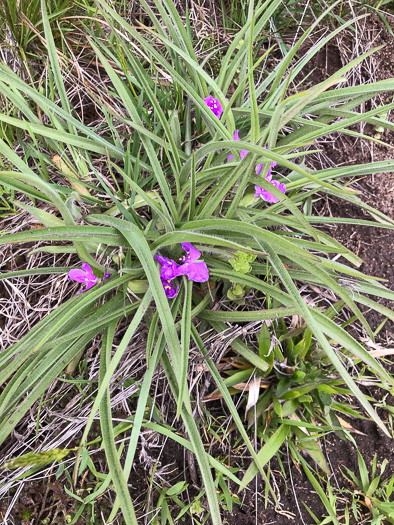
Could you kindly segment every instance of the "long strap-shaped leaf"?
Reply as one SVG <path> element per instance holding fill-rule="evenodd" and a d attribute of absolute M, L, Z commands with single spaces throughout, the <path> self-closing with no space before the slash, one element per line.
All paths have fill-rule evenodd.
<path fill-rule="evenodd" d="M 204 220 L 198 220 L 189 222 L 181 227 L 182 231 L 189 230 L 209 230 L 216 229 L 224 231 L 236 232 L 245 235 L 258 238 L 258 239 L 266 241 L 273 245 L 278 252 L 284 255 L 289 255 L 290 253 L 294 256 L 298 256 L 302 258 L 314 261 L 318 260 L 315 256 L 296 246 L 289 240 L 272 232 L 251 224 L 246 224 L 240 221 L 225 219 L 208 219 Z"/>
<path fill-rule="evenodd" d="M 41 12 L 43 25 L 50 64 L 52 69 L 57 90 L 59 94 L 63 108 L 69 113 L 71 113 L 71 107 L 65 87 L 54 40 L 51 28 L 47 11 L 47 4 L 46 0 L 41 0 Z M 75 164 L 84 175 L 87 174 L 88 170 L 83 156 L 80 155 L 80 151 L 74 147 L 70 147 L 69 149 Z M 74 126 L 69 123 L 68 127 L 71 134 L 77 138 L 77 132 Z"/>
<path fill-rule="evenodd" d="M 302 168 L 297 164 L 293 163 L 284 157 L 266 149 L 260 146 L 242 141 L 229 141 L 225 140 L 220 142 L 211 142 L 198 149 L 195 154 L 196 167 L 204 157 L 210 153 L 215 152 L 219 149 L 245 150 L 257 154 L 262 157 L 266 157 L 271 161 L 275 161 L 279 164 L 288 168 L 307 178 L 309 182 L 313 182 L 320 186 L 330 189 L 339 194 L 352 194 L 352 191 L 338 188 L 333 186 L 318 179 L 313 175 Z M 191 170 L 192 161 L 190 158 L 183 166 L 180 176 L 180 180 L 183 181 L 187 180 Z M 245 159 L 241 162 L 245 162 Z"/>
<path fill-rule="evenodd" d="M 103 243 L 114 246 L 125 246 L 127 245 L 122 236 L 117 233 L 115 229 L 103 227 L 77 225 L 79 226 L 67 226 L 44 228 L 20 232 L 13 234 L 6 235 L 0 238 L 0 244 L 8 244 L 24 242 L 45 241 L 74 241 L 85 242 L 89 241 Z"/>
<path fill-rule="evenodd" d="M 210 467 L 207 454 L 204 448 L 197 426 L 191 413 L 183 405 L 181 412 L 182 419 L 184 423 L 194 450 L 200 469 L 201 474 L 204 484 L 211 514 L 212 525 L 222 525 L 215 487 L 210 470 Z M 177 384 L 177 379 L 175 376 L 174 371 L 168 358 L 167 354 L 163 353 L 162 360 L 162 364 L 172 391 L 175 398 L 179 398 L 179 390 Z"/>
<path fill-rule="evenodd" d="M 98 144 L 93 140 L 70 133 L 52 128 L 48 126 L 35 124 L 2 114 L 0 114 L 0 120 L 15 127 L 53 140 L 57 140 L 63 142 L 68 145 L 82 148 L 86 150 L 105 155 L 107 153 L 106 148 Z"/>
<path fill-rule="evenodd" d="M 203 101 L 199 93 L 179 74 L 157 50 L 154 46 L 150 45 L 148 41 L 141 36 L 139 32 L 135 31 L 132 26 L 125 21 L 121 16 L 102 0 L 96 0 L 101 7 L 110 14 L 111 18 L 132 35 L 135 40 L 140 44 L 166 69 L 173 79 L 176 79 L 179 84 L 184 90 L 193 100 L 212 127 L 221 133 L 223 137 L 231 138 L 230 132 L 225 127 L 221 121 L 216 117 Z M 226 104 L 223 93 L 218 90 L 214 81 L 207 75 L 203 69 L 180 49 L 167 40 L 166 44 L 171 47 L 187 62 L 188 62 L 197 69 L 199 74 L 203 76 L 207 83 L 217 90 L 222 105 Z M 233 120 L 231 114 L 228 117 Z"/>
<path fill-rule="evenodd" d="M 233 78 L 238 76 L 237 72 L 238 68 L 242 69 L 246 75 L 246 67 L 244 68 L 242 62 L 245 64 L 245 56 L 249 47 L 249 39 L 251 38 L 250 27 L 252 20 L 252 14 L 254 15 L 255 25 L 255 29 L 254 34 L 257 38 L 261 38 L 261 34 L 263 29 L 268 22 L 270 18 L 281 3 L 281 0 L 266 0 L 262 5 L 258 4 L 253 14 L 251 3 L 249 5 L 248 19 L 244 26 L 238 31 L 229 47 L 221 64 L 221 69 L 218 78 L 218 86 L 226 93 Z M 242 72 L 240 77 L 243 78 Z M 257 91 L 257 96 L 260 96 Z"/>
<path fill-rule="evenodd" d="M 133 225 L 125 221 L 116 218 L 99 216 L 98 221 L 109 226 L 116 228 L 124 237 L 135 252 L 143 267 L 148 281 L 153 294 L 162 324 L 162 329 L 164 333 L 171 356 L 173 360 L 173 365 L 179 375 L 180 372 L 180 363 L 181 349 L 174 323 L 169 306 L 168 301 L 162 286 L 159 273 L 157 269 L 149 246 L 144 236 L 143 232 Z M 91 220 L 96 220 L 93 215 Z"/>
<path fill-rule="evenodd" d="M 165 114 L 157 98 L 150 85 L 151 79 L 146 71 L 140 61 L 138 61 L 132 52 L 129 45 L 121 39 L 120 44 L 130 63 L 133 73 L 140 83 L 144 91 L 144 94 L 147 100 L 152 104 L 161 123 L 166 137 L 168 141 L 168 147 L 173 154 L 176 167 L 179 170 L 181 166 L 180 157 L 188 158 L 181 150 L 178 150 L 172 133 L 169 125 L 168 118 Z M 159 139 L 153 134 L 155 140 Z M 161 142 L 165 142 L 162 138 Z M 133 127 L 135 124 L 133 120 Z"/>
<path fill-rule="evenodd" d="M 267 464 L 274 455 L 276 454 L 290 432 L 289 426 L 282 424 L 278 429 L 269 439 L 257 454 L 257 458 L 259 463 L 263 465 Z M 244 476 L 242 480 L 246 485 L 257 475 L 258 471 L 256 461 L 250 465 Z"/>
<path fill-rule="evenodd" d="M 147 359 L 147 367 L 138 396 L 138 401 L 133 420 L 133 426 L 128 445 L 126 458 L 124 464 L 124 476 L 128 479 L 131 471 L 146 410 L 147 403 L 154 375 L 165 347 L 166 342 L 162 331 L 155 341 L 158 318 L 157 312 L 154 319 L 151 323 L 147 343 L 147 353 L 151 353 L 149 361 Z M 171 307 L 173 319 L 175 318 L 178 312 L 181 297 L 179 294 Z M 116 498 L 109 520 L 110 522 L 114 519 L 120 503 L 118 498 Z M 154 349 L 152 353 L 151 350 L 154 344 Z"/>
<path fill-rule="evenodd" d="M 116 146 L 101 136 L 97 134 L 90 128 L 86 126 L 76 119 L 69 113 L 44 96 L 27 84 L 8 68 L 5 64 L 0 64 L 0 79 L 14 88 L 19 90 L 24 94 L 31 98 L 45 113 L 59 116 L 75 128 L 81 130 L 86 135 L 93 139 L 91 142 L 101 146 L 104 153 L 108 150 L 111 155 L 117 158 L 124 158 L 124 152 Z M 148 165 L 140 163 L 144 169 L 149 169 Z M 38 125 L 40 122 L 34 119 L 33 123 Z M 47 126 L 45 129 L 49 129 Z"/>
<path fill-rule="evenodd" d="M 28 166 L 4 141 L 0 140 L 0 153 L 4 154 L 22 173 L 21 174 L 15 173 L 9 176 L 21 179 L 38 188 L 50 197 L 51 201 L 55 203 L 62 215 L 66 223 L 72 228 L 75 224 L 71 213 L 61 200 L 58 194 L 46 183 L 39 178 Z M 75 240 L 74 245 L 77 250 L 79 255 L 82 260 L 89 263 L 92 267 L 101 271 L 106 270 L 95 261 L 87 250 L 83 243 L 80 243 Z"/>
<path fill-rule="evenodd" d="M 56 360 L 52 359 L 52 366 L 48 368 L 46 372 L 34 386 L 13 413 L 8 413 L 1 425 L 0 430 L 0 443 L 1 445 L 27 412 L 48 388 L 53 381 L 66 367 L 69 362 L 74 358 L 99 331 L 94 332 L 90 332 L 73 344 L 68 346 L 66 352 L 62 352 L 61 357 Z"/>
<path fill-rule="evenodd" d="M 108 463 L 111 476 L 115 486 L 117 497 L 119 499 L 126 525 L 137 525 L 137 521 L 134 509 L 128 488 L 127 481 L 124 475 L 118 456 L 115 444 L 115 437 L 112 423 L 109 384 L 107 383 L 104 395 L 100 404 L 100 423 L 106 457 Z M 117 322 L 115 322 L 106 330 L 103 342 L 100 363 L 99 386 L 103 385 L 103 380 L 110 362 L 112 346 Z"/>
<path fill-rule="evenodd" d="M 234 242 L 230 240 L 196 232 L 182 231 L 176 231 L 161 236 L 151 244 L 151 250 L 153 251 L 161 247 L 167 246 L 178 243 L 186 242 L 207 244 L 209 246 L 216 246 L 225 247 L 234 250 L 240 250 L 245 249 L 245 246 L 241 243 Z M 247 253 L 252 253 L 256 255 L 266 255 L 259 251 L 251 249 L 246 249 Z"/>
<path fill-rule="evenodd" d="M 34 341 L 29 345 L 20 345 L 20 354 L 12 359 L 12 353 L 8 358 L 8 363 L 12 368 L 1 366 L 9 378 L 14 371 L 15 373 L 0 396 L 0 412 L 4 410 L 3 408 L 11 397 L 16 401 L 30 391 L 39 377 L 43 375 L 47 369 L 52 367 L 53 363 L 60 357 L 62 348 L 72 344 L 88 333 L 99 333 L 115 318 L 119 319 L 138 307 L 138 302 L 124 307 L 121 294 L 117 294 L 97 309 L 93 309 L 94 301 L 80 312 L 79 316 L 73 320 L 72 316 L 67 315 L 72 305 L 72 300 L 67 302 L 67 308 L 61 322 L 52 339 L 42 346 L 38 352 L 32 354 L 31 349 L 37 345 Z M 45 337 L 45 333 L 59 317 L 53 319 L 44 326 L 39 322 L 41 337 Z M 23 388 L 18 387 L 23 381 Z M 7 359 L 2 361 L 7 364 Z M 17 395 L 12 395 L 17 391 Z"/>
<path fill-rule="evenodd" d="M 103 287 L 91 290 L 82 297 L 81 296 L 75 300 L 71 300 L 62 311 L 62 315 L 52 317 L 53 323 L 42 324 L 46 329 L 37 330 L 37 337 L 33 338 L 34 343 L 27 346 L 24 352 L 22 352 L 14 359 L 8 362 L 7 366 L 0 372 L 0 384 L 2 384 L 27 358 L 40 350 L 47 341 L 56 336 L 63 327 L 72 320 L 75 319 L 85 311 L 87 307 L 94 304 L 98 298 L 104 295 L 118 285 L 122 284 L 128 280 L 127 275 L 106 283 Z M 23 345 L 19 345 L 18 350 Z"/>
<path fill-rule="evenodd" d="M 147 346 L 149 353 L 154 343 L 154 349 L 150 357 L 139 394 L 137 406 L 133 421 L 133 429 L 130 436 L 126 458 L 124 464 L 124 471 L 126 478 L 130 475 L 142 425 L 145 415 L 145 411 L 150 390 L 154 374 L 160 360 L 162 353 L 165 348 L 165 340 L 163 337 L 163 332 L 160 332 L 156 341 L 155 338 L 157 321 L 152 321 L 149 332 Z M 179 294 L 171 307 L 173 319 L 175 319 L 178 313 L 181 297 Z M 209 295 L 192 311 L 191 317 L 193 318 L 208 303 Z M 116 499 L 113 506 L 113 509 L 109 518 L 110 523 L 114 519 L 118 508 L 118 499 Z M 179 322 L 175 325 L 179 327 Z M 194 451 L 191 447 L 190 450 Z"/>
<path fill-rule="evenodd" d="M 177 402 L 177 419 L 179 417 L 183 403 L 183 399 L 186 392 L 190 345 L 191 318 L 192 294 L 193 281 L 188 280 L 184 276 L 184 303 L 182 315 L 181 334 L 181 347 L 182 351 L 181 372 L 179 379 L 179 396 Z"/>
<path fill-rule="evenodd" d="M 120 173 L 123 178 L 130 186 L 145 202 L 154 211 L 160 216 L 163 222 L 166 227 L 166 231 L 172 231 L 174 228 L 172 220 L 170 215 L 161 198 L 157 195 L 155 200 L 149 196 L 149 194 L 142 189 L 139 185 L 128 176 L 124 170 L 114 164 L 113 165 L 114 169 L 115 169 Z"/>

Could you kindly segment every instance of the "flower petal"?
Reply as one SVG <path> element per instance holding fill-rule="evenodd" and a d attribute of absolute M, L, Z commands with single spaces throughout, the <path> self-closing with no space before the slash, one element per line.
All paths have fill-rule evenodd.
<path fill-rule="evenodd" d="M 203 99 L 205 103 L 211 110 L 215 115 L 218 118 L 220 118 L 223 112 L 223 110 L 222 106 L 217 98 L 215 98 L 211 95 Z"/>
<path fill-rule="evenodd" d="M 178 268 L 177 273 L 178 276 L 182 275 L 186 275 L 191 280 L 197 282 L 206 282 L 209 278 L 209 271 L 205 262 L 203 261 L 196 262 L 186 263 Z"/>
<path fill-rule="evenodd" d="M 167 263 L 171 261 L 172 260 L 167 257 L 164 257 L 159 255 L 155 255 L 155 257 L 158 261 L 162 265 Z"/>
<path fill-rule="evenodd" d="M 179 283 L 176 290 L 171 283 L 171 282 L 161 279 L 162 283 L 165 293 L 168 298 L 174 298 L 178 294 L 179 288 Z"/>
<path fill-rule="evenodd" d="M 154 256 L 159 262 L 162 265 L 161 270 L 161 278 L 165 280 L 169 280 L 173 279 L 176 275 L 176 271 L 178 266 L 176 262 L 166 257 L 163 257 L 159 255 Z"/>
<path fill-rule="evenodd" d="M 276 180 L 273 180 L 271 183 L 280 191 L 281 191 L 284 195 L 286 191 L 286 187 L 284 183 L 280 183 Z"/>
<path fill-rule="evenodd" d="M 92 268 L 86 263 L 82 263 L 82 269 L 88 273 L 89 279 L 91 279 L 95 278 Z"/>
<path fill-rule="evenodd" d="M 68 275 L 68 279 L 71 280 L 81 283 L 85 283 L 87 278 L 89 278 L 88 273 L 80 269 L 73 269 L 69 271 Z"/>
<path fill-rule="evenodd" d="M 186 252 L 186 256 L 180 259 L 184 262 L 192 262 L 196 261 L 200 258 L 201 254 L 202 253 L 195 248 L 194 248 L 191 243 L 187 242 L 183 243 L 182 244 L 182 249 Z"/>
<path fill-rule="evenodd" d="M 258 176 L 261 172 L 264 166 L 263 162 L 262 164 L 256 164 L 255 169 L 256 176 L 257 174 Z"/>
<path fill-rule="evenodd" d="M 268 191 L 264 189 L 257 185 L 255 185 L 255 197 L 260 197 L 264 200 L 269 203 L 275 203 L 279 202 L 279 199 Z M 275 180 L 270 180 L 272 179 L 272 175 L 270 175 L 266 177 L 267 181 L 278 189 L 285 195 L 286 187 L 284 183 L 279 183 L 279 182 Z"/>

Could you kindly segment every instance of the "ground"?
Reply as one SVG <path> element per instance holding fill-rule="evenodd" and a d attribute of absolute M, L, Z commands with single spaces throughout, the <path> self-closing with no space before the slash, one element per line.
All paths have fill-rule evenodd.
<path fill-rule="evenodd" d="M 394 76 L 394 40 L 378 16 L 370 14 L 361 26 L 362 33 L 359 37 L 358 47 L 347 35 L 336 45 L 330 44 L 316 55 L 315 63 L 310 66 L 312 81 L 318 82 L 333 74 L 354 57 L 356 48 L 359 54 L 381 46 L 359 69 L 356 80 L 357 84 L 383 80 Z M 360 268 L 363 273 L 385 279 L 388 287 L 392 289 L 394 285 L 394 267 L 393 263 L 394 245 L 394 231 L 383 229 L 352 225 L 330 225 L 328 233 L 361 258 L 364 262 Z M 394 131 L 386 130 L 377 137 L 377 132 L 372 125 L 367 124 L 353 129 L 369 136 L 378 138 L 387 144 L 383 145 L 373 142 L 368 142 L 350 136 L 336 135 L 319 145 L 322 149 L 322 154 L 314 160 L 315 166 L 322 162 L 326 165 L 352 165 L 393 160 Z M 359 197 L 366 203 L 394 219 L 394 172 L 365 176 L 352 181 L 351 187 L 360 192 Z M 324 201 L 320 201 L 317 206 L 317 213 L 324 216 L 348 217 L 358 219 L 370 220 L 371 216 L 362 209 L 348 202 L 325 196 Z M 384 318 L 375 312 L 368 312 L 367 318 L 374 331 Z M 382 339 L 389 343 L 393 335 L 393 323 L 388 322 L 381 333 Z M 378 103 L 390 103 L 391 96 L 379 96 L 373 107 Z M 382 304 L 390 308 L 390 302 L 382 300 Z M 374 108 L 366 104 L 364 112 Z M 389 114 L 388 119 L 394 122 L 394 116 Z"/>

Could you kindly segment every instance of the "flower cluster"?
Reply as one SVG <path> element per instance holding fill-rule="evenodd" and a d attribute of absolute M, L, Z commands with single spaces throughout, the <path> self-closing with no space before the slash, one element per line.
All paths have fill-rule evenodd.
<path fill-rule="evenodd" d="M 210 96 L 203 100 L 219 119 L 224 111 L 218 99 Z M 260 197 L 268 203 L 277 203 L 279 199 L 266 190 L 255 184 L 255 197 Z M 266 178 L 267 181 L 278 189 L 284 194 L 286 190 L 285 184 L 272 179 L 271 169 L 276 166 L 276 162 L 274 160 L 270 165 Z M 256 165 L 255 172 L 258 176 L 263 169 L 264 163 Z M 240 159 L 243 160 L 248 153 L 248 150 L 240 150 Z M 240 141 L 239 130 L 236 130 L 232 140 Z M 231 154 L 227 159 L 227 161 L 231 161 L 235 156 Z"/>
<path fill-rule="evenodd" d="M 77 295 L 84 292 L 88 290 L 92 287 L 98 282 L 98 278 L 93 274 L 93 269 L 86 263 L 82 263 L 82 269 L 74 269 L 70 270 L 68 276 L 68 280 L 72 280 L 86 285 L 85 289 L 78 291 Z M 102 280 L 107 278 L 111 275 L 108 273 L 106 273 Z"/>
<path fill-rule="evenodd" d="M 155 257 L 161 265 L 161 280 L 165 293 L 168 298 L 173 298 L 177 295 L 179 288 L 179 284 L 176 290 L 171 281 L 178 276 L 186 275 L 189 280 L 197 282 L 206 282 L 209 278 L 209 272 L 205 262 L 199 260 L 201 253 L 188 242 L 182 244 L 182 248 L 187 254 L 179 259 L 180 264 L 169 258 L 157 255 Z"/>

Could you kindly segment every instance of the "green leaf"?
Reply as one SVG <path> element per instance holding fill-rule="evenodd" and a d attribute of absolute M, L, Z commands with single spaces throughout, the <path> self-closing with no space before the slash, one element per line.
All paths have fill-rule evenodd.
<path fill-rule="evenodd" d="M 182 481 L 180 481 L 167 490 L 166 493 L 169 496 L 171 496 L 179 494 L 184 491 L 187 487 L 187 486 L 186 482 Z"/>
<path fill-rule="evenodd" d="M 46 226 L 51 227 L 64 226 L 64 221 L 53 215 L 43 210 L 15 200 L 14 203 L 17 207 L 21 208 L 27 211 L 40 222 Z"/>
<path fill-rule="evenodd" d="M 381 429 L 388 435 L 390 435 L 383 422 L 367 400 L 341 362 L 324 335 L 314 316 L 305 303 L 299 293 L 294 283 L 277 255 L 268 244 L 264 243 L 262 245 L 269 255 L 273 266 L 278 273 L 285 287 L 299 306 L 302 315 L 326 354 L 334 365 L 337 371 L 344 380 L 349 388 L 366 411 Z M 322 314 L 322 318 L 327 319 Z"/>
<path fill-rule="evenodd" d="M 257 454 L 257 458 L 262 466 L 266 465 L 275 454 L 277 453 L 289 434 L 289 427 L 282 424 L 276 431 L 268 440 L 260 450 Z M 249 467 L 246 472 L 242 480 L 245 485 L 248 485 L 254 478 L 258 473 L 258 469 L 254 461 Z"/>
<path fill-rule="evenodd" d="M 271 348 L 271 336 L 266 323 L 263 323 L 262 326 L 259 338 L 259 354 L 262 359 L 268 363 L 269 367 L 267 371 L 267 375 L 272 370 L 274 362 L 274 352 Z"/>
<path fill-rule="evenodd" d="M 126 479 L 122 470 L 115 444 L 115 438 L 112 421 L 111 407 L 109 389 L 109 382 L 104 383 L 108 366 L 110 362 L 113 343 L 117 322 L 116 320 L 107 330 L 106 329 L 100 361 L 99 388 L 104 386 L 106 389 L 100 403 L 100 423 L 106 457 L 109 466 L 109 470 L 122 508 L 123 517 L 125 521 L 126 525 L 137 525 L 137 521 Z"/>
<path fill-rule="evenodd" d="M 192 323 L 191 314 L 191 306 L 193 282 L 184 277 L 184 293 L 185 293 L 183 310 L 182 314 L 181 331 L 181 342 L 182 356 L 181 369 L 179 381 L 179 397 L 177 401 L 177 413 L 176 417 L 179 418 L 183 402 L 183 400 L 187 398 L 188 389 L 187 388 L 187 381 L 189 357 L 190 345 L 191 321 Z"/>
<path fill-rule="evenodd" d="M 293 427 L 293 430 L 297 437 L 298 438 L 297 445 L 300 449 L 306 451 L 311 457 L 325 473 L 329 476 L 331 475 L 331 472 L 326 461 L 323 453 L 317 439 L 307 435 L 301 428 Z"/>

